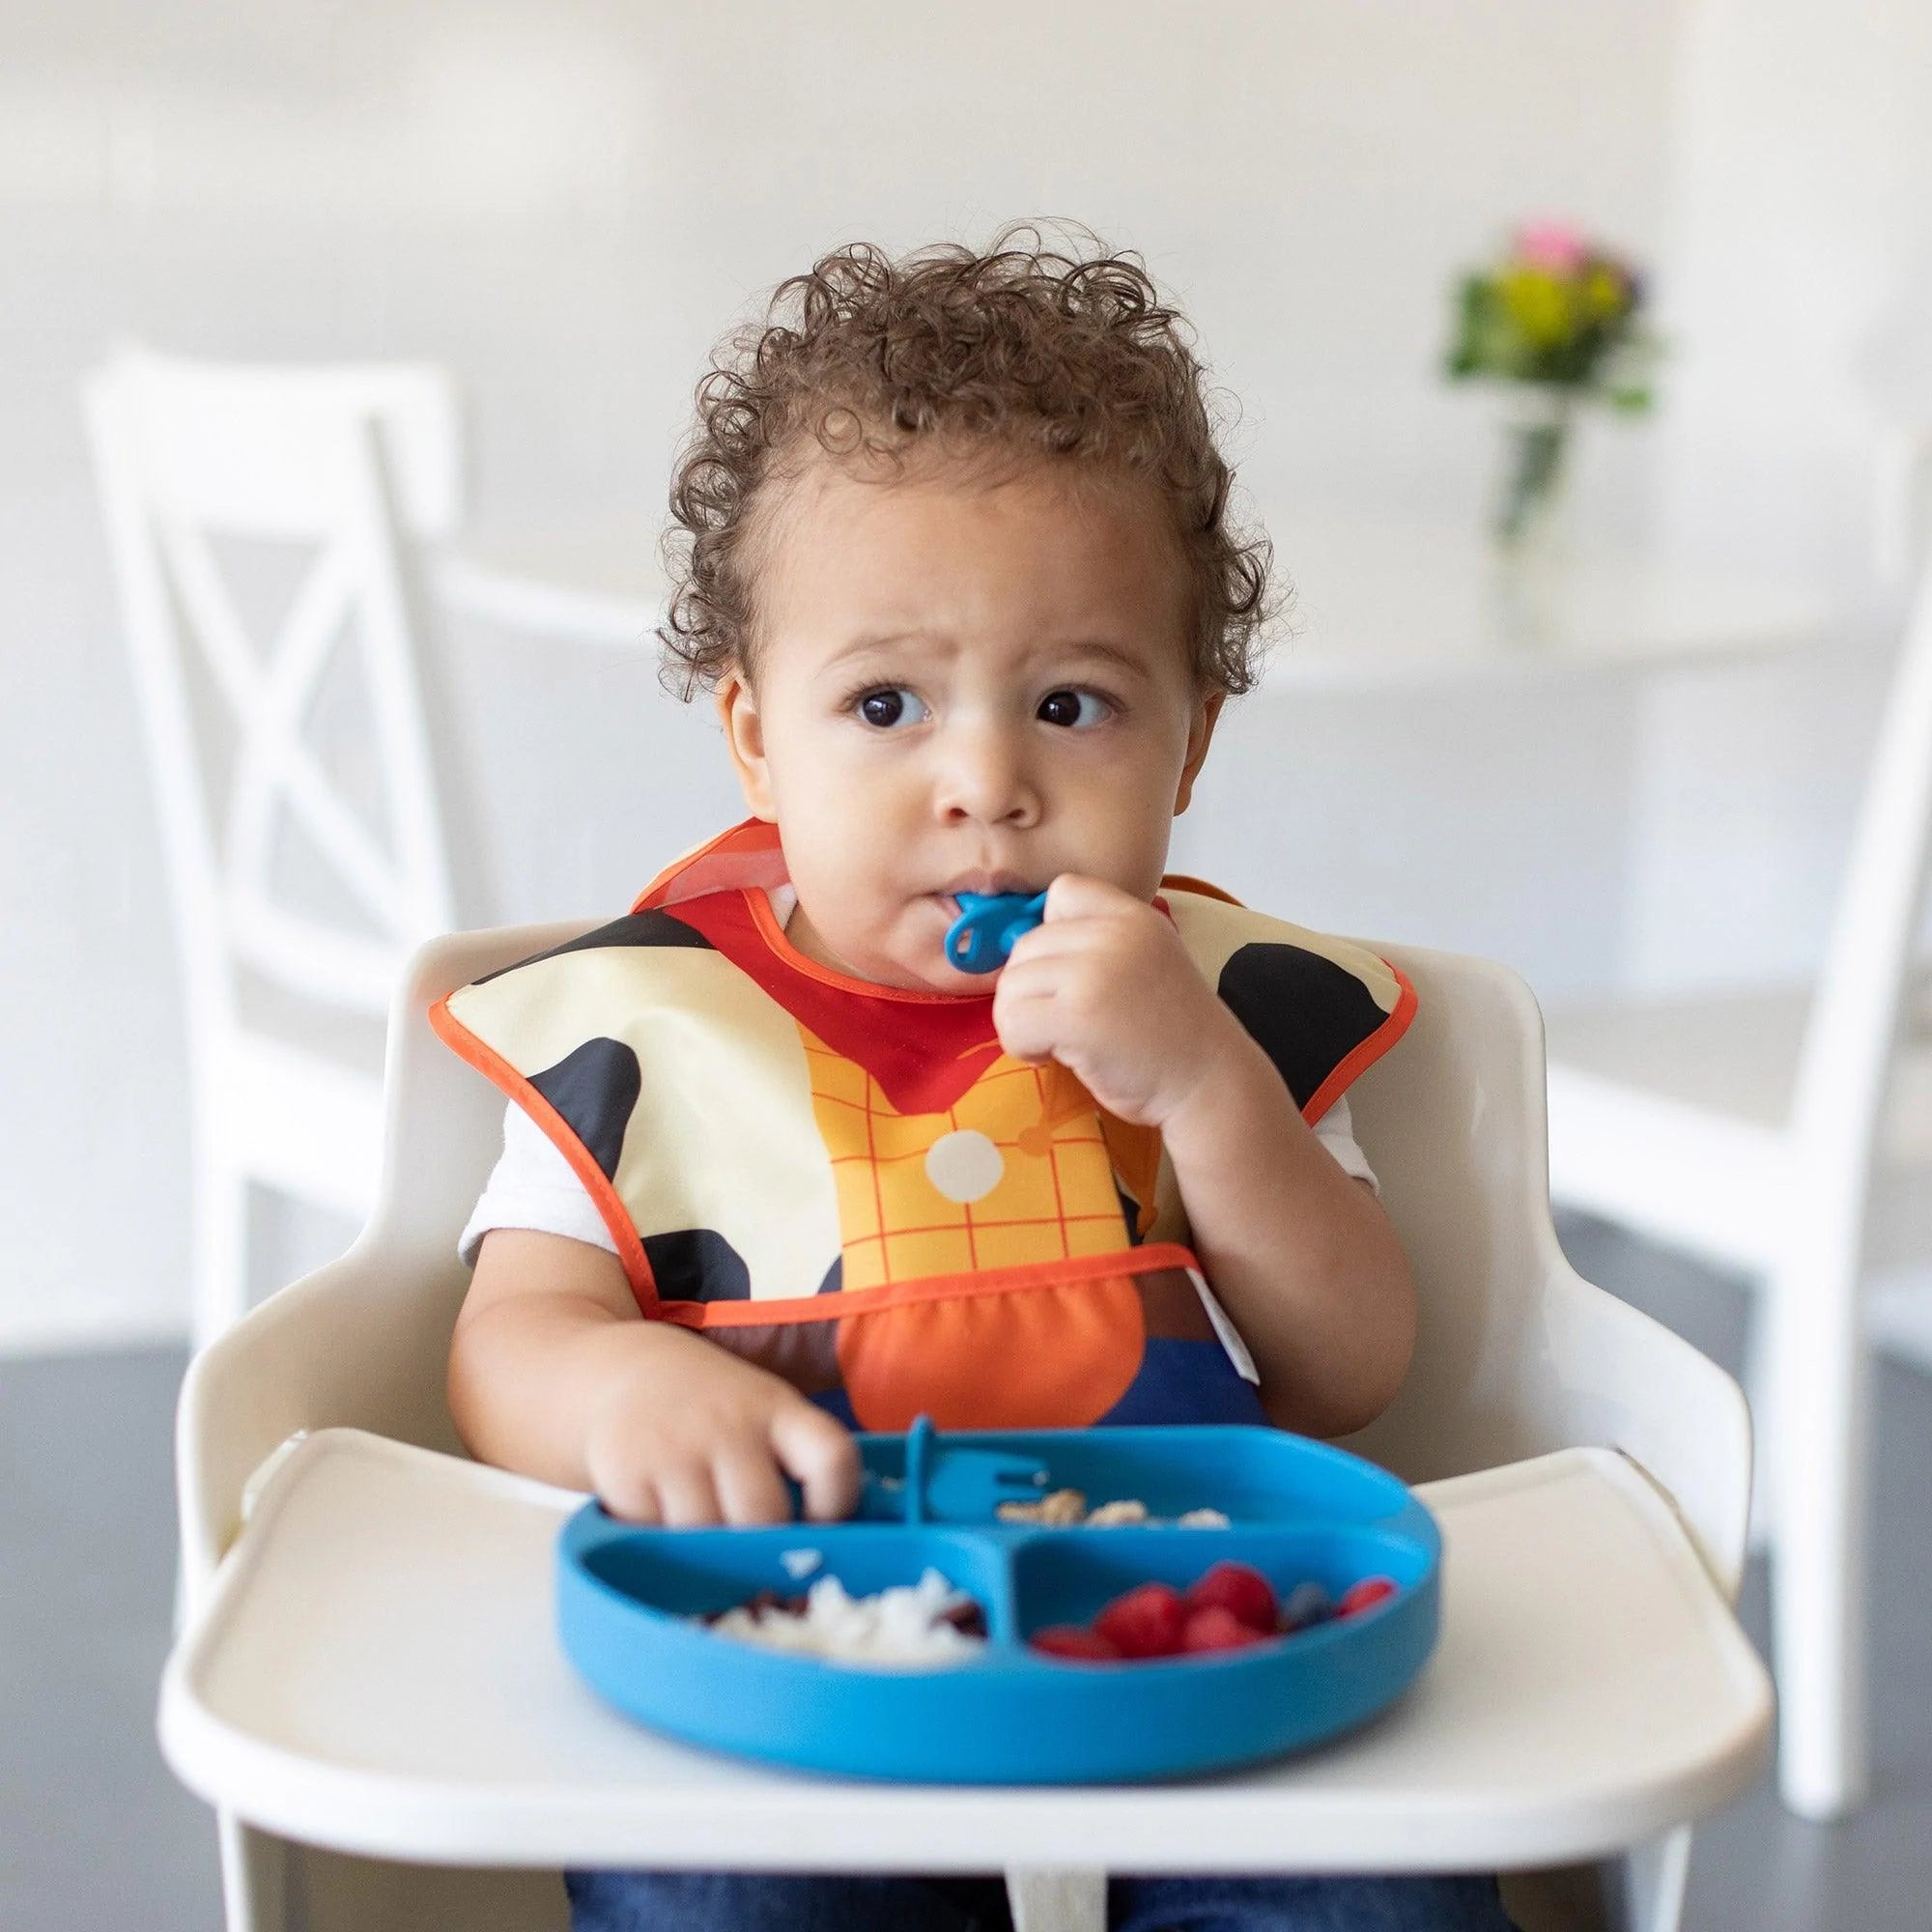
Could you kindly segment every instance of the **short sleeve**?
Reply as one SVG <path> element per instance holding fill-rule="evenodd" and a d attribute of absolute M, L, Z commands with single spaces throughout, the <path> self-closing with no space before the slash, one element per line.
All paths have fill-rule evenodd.
<path fill-rule="evenodd" d="M 1347 1095 L 1338 1098 L 1314 1125 L 1313 1132 L 1348 1175 L 1363 1181 L 1375 1192 L 1379 1193 L 1378 1180 L 1353 1134 L 1351 1110 Z"/>
<path fill-rule="evenodd" d="M 482 1237 L 497 1228 L 518 1228 L 566 1236 L 615 1254 L 617 1250 L 593 1199 L 561 1152 L 519 1106 L 512 1102 L 505 1110 L 502 1151 L 459 1239 L 459 1255 L 466 1264 L 473 1265 Z"/>

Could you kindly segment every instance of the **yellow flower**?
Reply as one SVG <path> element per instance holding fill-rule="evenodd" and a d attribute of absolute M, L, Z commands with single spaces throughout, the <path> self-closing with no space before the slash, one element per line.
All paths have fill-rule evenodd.
<path fill-rule="evenodd" d="M 1505 270 L 1497 283 L 1503 307 L 1528 343 L 1538 348 L 1551 348 L 1566 342 L 1574 331 L 1571 284 L 1536 268 L 1513 268 Z"/>
<path fill-rule="evenodd" d="M 1620 314 L 1628 304 L 1626 287 L 1622 277 L 1606 266 L 1597 265 L 1586 273 L 1581 284 L 1581 304 L 1586 315 L 1595 320 L 1607 320 Z"/>

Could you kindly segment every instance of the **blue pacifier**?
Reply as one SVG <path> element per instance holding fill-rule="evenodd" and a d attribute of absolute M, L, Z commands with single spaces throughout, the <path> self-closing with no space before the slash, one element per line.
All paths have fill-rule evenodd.
<path fill-rule="evenodd" d="M 1005 964 L 1017 941 L 1042 922 L 1047 894 L 1029 895 L 1013 894 L 984 895 L 965 893 L 955 895 L 961 911 L 945 935 L 948 959 L 957 969 L 974 975 L 994 972 Z"/>

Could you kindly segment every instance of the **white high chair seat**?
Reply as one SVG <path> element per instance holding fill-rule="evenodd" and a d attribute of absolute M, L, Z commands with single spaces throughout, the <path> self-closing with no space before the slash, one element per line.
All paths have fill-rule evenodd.
<path fill-rule="evenodd" d="M 1415 1264 L 1423 1340 L 1403 1396 L 1354 1445 L 1422 1484 L 1446 1531 L 1443 1641 L 1421 1681 L 1380 1720 L 1321 1751 L 1229 1777 L 1179 1786 L 1004 1790 L 856 1785 L 761 1769 L 674 1746 L 609 1713 L 572 1674 L 553 1635 L 551 1544 L 576 1497 L 460 1460 L 442 1398 L 443 1355 L 467 1281 L 453 1243 L 496 1151 L 497 1096 L 429 1034 L 426 1006 L 454 985 L 583 930 L 582 924 L 451 937 L 419 952 L 392 1018 L 384 1173 L 372 1225 L 344 1260 L 271 1297 L 194 1361 L 183 1393 L 179 1443 L 189 1620 L 163 1677 L 160 1738 L 177 1774 L 230 1817 L 224 1851 L 230 1932 L 562 1924 L 561 1887 L 527 1868 L 604 1863 L 755 1869 L 1009 1869 L 1022 1932 L 1098 1927 L 1103 1870 L 1556 1868 L 1511 1881 L 1509 1903 L 1524 1932 L 1589 1926 L 1672 1932 L 1681 1906 L 1690 1819 L 1739 1792 L 1764 1762 L 1771 1719 L 1768 1680 L 1728 1608 L 1740 1574 L 1748 1486 L 1748 1421 L 1736 1385 L 1680 1339 L 1573 1275 L 1548 1222 L 1538 1015 L 1520 980 L 1486 962 L 1383 947 L 1417 982 L 1422 1010 L 1407 1039 L 1353 1090 L 1357 1129 Z"/>

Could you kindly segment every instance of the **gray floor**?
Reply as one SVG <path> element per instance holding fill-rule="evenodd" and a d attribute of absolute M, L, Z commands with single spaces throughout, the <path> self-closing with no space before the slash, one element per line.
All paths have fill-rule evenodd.
<path fill-rule="evenodd" d="M 7 1931 L 214 1932 L 220 1913 L 210 1818 L 165 1773 L 153 1741 L 154 1688 L 166 1644 L 172 1582 L 170 1413 L 183 1358 L 172 1351 L 0 1364 L 0 1927 Z M 1932 1380 L 1889 1367 L 1881 1377 L 1875 1577 L 1876 1797 L 1854 1823 L 1829 1830 L 1791 1821 L 1761 1787 L 1699 1833 L 1687 1923 L 1692 1932 L 1919 1932 L 1932 1923 L 1932 1566 L 1923 1487 L 1932 1463 Z M 1706 1276 L 1587 1224 L 1566 1227 L 1566 1244 L 1583 1273 L 1636 1299 L 1734 1367 L 1743 1326 L 1742 1297 Z M 1746 1623 L 1762 1645 L 1766 1623 L 1763 1575 L 1754 1572 L 1745 1597 Z"/>

